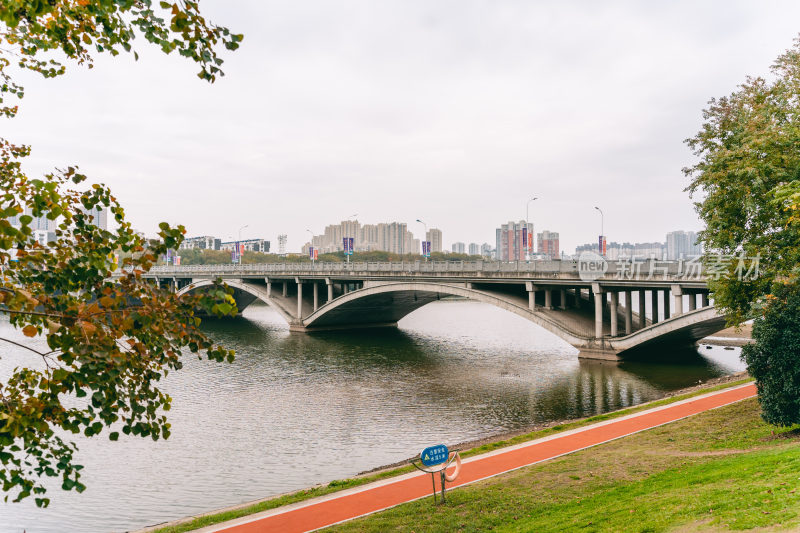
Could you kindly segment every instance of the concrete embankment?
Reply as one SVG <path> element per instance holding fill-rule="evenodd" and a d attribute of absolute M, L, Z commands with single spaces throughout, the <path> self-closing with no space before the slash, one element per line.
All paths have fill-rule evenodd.
<path fill-rule="evenodd" d="M 701 345 L 726 346 L 731 347 L 740 347 L 753 342 L 752 335 L 752 324 L 747 323 L 737 328 L 732 327 L 718 332 L 713 335 L 700 340 L 697 344 Z"/>

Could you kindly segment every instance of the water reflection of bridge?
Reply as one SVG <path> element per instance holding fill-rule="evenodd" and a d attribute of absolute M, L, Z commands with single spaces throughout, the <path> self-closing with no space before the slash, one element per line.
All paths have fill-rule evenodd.
<path fill-rule="evenodd" d="M 648 261 L 631 270 L 623 263 L 610 262 L 606 272 L 589 281 L 580 273 L 577 261 L 549 261 L 529 263 L 477 262 L 441 263 L 356 263 L 174 266 L 155 268 L 146 275 L 183 293 L 202 289 L 221 277 L 232 289 L 240 311 L 258 298 L 274 307 L 296 332 L 393 326 L 403 317 L 428 303 L 450 296 L 462 297 L 491 304 L 524 317 L 557 335 L 580 350 L 584 358 L 617 359 L 622 355 L 655 347 L 688 345 L 723 328 L 725 321 L 709 301 L 706 279 L 700 271 L 688 272 L 680 262 Z"/>

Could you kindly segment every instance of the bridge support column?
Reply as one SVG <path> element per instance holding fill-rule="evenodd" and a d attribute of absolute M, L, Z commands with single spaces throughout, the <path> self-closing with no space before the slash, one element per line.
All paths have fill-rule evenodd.
<path fill-rule="evenodd" d="M 697 306 L 697 295 L 693 293 L 689 295 L 689 311 L 692 311 L 696 310 Z"/>
<path fill-rule="evenodd" d="M 671 317 L 670 300 L 670 289 L 664 289 L 663 293 L 664 321 Z"/>
<path fill-rule="evenodd" d="M 528 293 L 528 305 L 530 311 L 535 311 L 536 307 L 535 299 L 535 295 L 538 288 L 531 282 L 526 282 L 526 289 Z"/>
<path fill-rule="evenodd" d="M 580 310 L 582 297 L 581 296 L 581 291 L 582 289 L 578 287 L 579 288 L 575 288 L 574 297 L 575 295 L 575 307 Z"/>
<path fill-rule="evenodd" d="M 552 289 L 548 288 L 544 290 L 545 298 L 545 302 L 544 307 L 549 310 L 553 309 L 552 302 Z"/>
<path fill-rule="evenodd" d="M 319 306 L 319 284 L 315 282 L 313 284 L 313 309 L 315 312 L 318 308 Z"/>
<path fill-rule="evenodd" d="M 303 283 L 299 278 L 295 278 L 297 285 L 297 311 L 296 316 L 298 319 L 302 318 L 302 289 Z"/>
<path fill-rule="evenodd" d="M 327 302 L 325 303 L 332 301 L 333 299 L 333 283 L 331 279 L 326 277 L 325 281 L 327 286 Z"/>
<path fill-rule="evenodd" d="M 272 284 L 269 278 L 265 278 L 264 280 L 266 284 L 267 296 L 269 299 L 271 296 L 271 292 Z"/>
<path fill-rule="evenodd" d="M 655 290 L 651 290 L 651 312 L 652 318 L 650 323 L 655 324 L 659 321 L 659 311 L 658 292 L 660 291 Z"/>
<path fill-rule="evenodd" d="M 670 288 L 672 293 L 674 302 L 674 316 L 680 316 L 683 312 L 683 296 L 682 289 L 680 285 L 674 285 Z"/>
<path fill-rule="evenodd" d="M 564 289 L 560 289 L 560 295 L 559 293 L 560 299 L 559 307 L 561 310 L 565 310 L 567 306 L 566 305 L 566 290 Z"/>
<path fill-rule="evenodd" d="M 282 295 L 283 297 L 287 297 L 288 295 L 288 283 L 285 279 L 282 283 Z"/>
<path fill-rule="evenodd" d="M 644 289 L 638 290 L 639 306 L 639 329 L 646 328 L 646 294 Z"/>
<path fill-rule="evenodd" d="M 603 300 L 605 298 L 605 294 L 600 287 L 598 283 L 591 288 L 594 295 L 595 315 L 595 338 L 598 340 L 603 338 Z"/>
<path fill-rule="evenodd" d="M 632 332 L 632 290 L 625 290 L 625 334 L 629 336 Z"/>
<path fill-rule="evenodd" d="M 618 297 L 619 293 L 615 291 L 610 293 L 610 306 L 609 304 L 610 312 L 611 336 L 615 338 L 618 334 Z"/>
<path fill-rule="evenodd" d="M 708 307 L 710 303 L 708 293 L 702 293 L 701 295 L 701 299 L 702 307 Z"/>

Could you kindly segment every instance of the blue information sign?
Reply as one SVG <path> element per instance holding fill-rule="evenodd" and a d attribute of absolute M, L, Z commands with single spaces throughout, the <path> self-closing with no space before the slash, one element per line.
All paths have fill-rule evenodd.
<path fill-rule="evenodd" d="M 449 453 L 447 446 L 443 444 L 438 445 L 432 446 L 426 448 L 421 452 L 420 457 L 421 463 L 425 466 L 434 466 L 448 461 Z"/>

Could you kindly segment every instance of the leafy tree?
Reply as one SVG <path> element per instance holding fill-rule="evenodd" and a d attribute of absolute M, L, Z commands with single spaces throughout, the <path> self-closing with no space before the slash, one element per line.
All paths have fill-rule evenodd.
<path fill-rule="evenodd" d="M 87 183 L 87 178 L 74 166 L 32 179 L 23 171 L 22 162 L 31 149 L 0 138 L 0 308 L 26 337 L 42 337 L 48 348 L 36 348 L 43 343 L 20 344 L 1 337 L 0 342 L 16 344 L 32 354 L 30 365 L 15 369 L 6 382 L 0 382 L 0 481 L 3 491 L 15 501 L 34 495 L 37 505 L 48 505 L 44 483 L 47 477 L 60 477 L 62 489 L 82 491 L 79 465 L 74 463 L 75 444 L 68 439 L 70 434 L 98 435 L 108 428 L 108 438 L 116 441 L 120 432 L 155 439 L 169 437 L 169 425 L 162 411 L 169 410 L 171 398 L 156 386 L 169 371 L 181 369 L 181 352 L 187 350 L 216 361 L 231 360 L 234 352 L 215 345 L 197 329 L 200 320 L 193 313 L 198 308 L 221 315 L 237 312 L 230 292 L 218 285 L 202 296 L 179 297 L 141 277 L 164 252 L 178 249 L 185 228 L 160 224 L 159 238 L 147 242 L 133 230 L 122 208 L 106 185 Z M 203 19 L 197 1 L 159 2 L 156 6 L 149 0 L 7 0 L 0 3 L 0 114 L 11 119 L 25 91 L 17 79 L 26 69 L 50 78 L 64 73 L 65 65 L 48 54 L 91 67 L 95 54 L 129 52 L 137 35 L 168 53 L 175 51 L 200 65 L 199 77 L 211 82 L 222 74 L 216 48 L 236 49 L 242 37 Z M 35 221 L 49 220 L 56 228 L 46 245 L 33 238 Z M 117 228 L 110 232 L 95 225 L 93 211 L 107 209 Z M 117 253 L 124 258 L 118 266 L 115 257 Z"/>
<path fill-rule="evenodd" d="M 732 323 L 739 323 L 753 316 L 753 304 L 769 294 L 774 279 L 795 274 L 800 256 L 800 226 L 790 222 L 798 216 L 798 181 L 800 174 L 800 40 L 793 47 L 778 58 L 771 68 L 774 79 L 750 78 L 729 96 L 711 100 L 703 114 L 705 121 L 700 131 L 686 142 L 699 158 L 696 164 L 683 170 L 692 179 L 687 191 L 702 198 L 694 205 L 706 226 L 699 236 L 708 253 L 727 258 L 727 274 L 711 284 L 716 304 L 730 315 Z M 759 258 L 759 275 L 749 280 L 737 275 L 738 257 L 743 254 L 749 258 Z"/>
<path fill-rule="evenodd" d="M 800 422 L 800 365 L 797 358 L 800 352 L 800 286 L 796 283 L 784 283 L 776 282 L 773 287 L 773 292 L 765 300 L 763 314 L 754 321 L 753 335 L 757 342 L 743 347 L 743 359 L 747 362 L 749 372 L 756 380 L 759 397 L 762 408 L 762 417 L 769 423 L 781 426 L 789 426 Z"/>
<path fill-rule="evenodd" d="M 699 132 L 687 141 L 699 161 L 684 171 L 692 180 L 687 190 L 701 198 L 695 205 L 706 226 L 700 236 L 710 257 L 731 259 L 723 266 L 721 278 L 710 283 L 716 305 L 729 316 L 729 323 L 738 324 L 755 317 L 753 333 L 755 344 L 742 351 L 750 372 L 756 378 L 764 418 L 771 423 L 784 424 L 800 422 L 797 400 L 800 389 L 800 343 L 800 315 L 798 311 L 798 265 L 800 261 L 800 39 L 772 65 L 770 79 L 750 78 L 729 96 L 712 100 L 704 113 L 705 122 Z M 758 275 L 743 276 L 737 257 L 758 258 Z"/>

